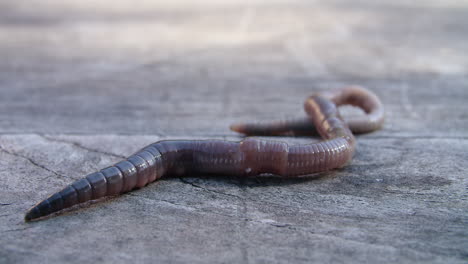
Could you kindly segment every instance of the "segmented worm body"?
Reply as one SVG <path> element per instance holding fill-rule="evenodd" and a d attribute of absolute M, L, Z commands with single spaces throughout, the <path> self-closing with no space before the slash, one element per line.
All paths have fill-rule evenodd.
<path fill-rule="evenodd" d="M 377 130 L 383 125 L 384 119 L 384 109 L 382 104 L 376 95 L 363 88 L 355 86 L 350 86 L 339 90 L 323 92 L 319 94 L 330 100 L 338 106 L 345 105 L 352 105 L 361 108 L 367 114 L 365 115 L 345 120 L 352 132 L 356 134 L 368 133 Z M 275 136 L 278 135 L 287 135 L 291 133 L 295 135 L 309 135 L 317 132 L 313 122 L 309 118 L 303 118 L 291 120 L 285 120 L 265 123 L 265 122 L 241 124 L 231 126 L 235 131 L 249 135 Z"/>
<path fill-rule="evenodd" d="M 25 221 L 36 219 L 75 205 L 107 196 L 118 195 L 146 185 L 166 175 L 184 175 L 193 173 L 247 176 L 269 173 L 287 177 L 303 175 L 325 171 L 343 166 L 350 161 L 355 149 L 355 139 L 351 131 L 368 132 L 378 129 L 383 124 L 383 106 L 375 95 L 365 89 L 357 87 L 349 87 L 338 91 L 318 93 L 309 97 L 304 104 L 309 120 L 258 125 L 254 124 L 238 124 L 231 127 L 234 131 L 246 134 L 273 134 L 284 131 L 294 129 L 294 124 L 301 126 L 313 126 L 324 140 L 319 142 L 301 145 L 292 145 L 279 141 L 270 141 L 249 137 L 239 142 L 218 140 L 168 140 L 156 142 L 144 148 L 122 161 L 78 180 L 34 206 L 25 215 Z M 343 121 L 336 105 L 351 104 L 363 109 L 367 114 L 360 119 Z"/>

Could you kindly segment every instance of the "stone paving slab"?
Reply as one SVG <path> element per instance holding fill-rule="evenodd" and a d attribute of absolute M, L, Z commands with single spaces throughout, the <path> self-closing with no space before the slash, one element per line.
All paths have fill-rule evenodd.
<path fill-rule="evenodd" d="M 110 0 L 98 1 L 18 0 L 0 2 L 0 184 L 0 263 L 129 263 L 466 263 L 468 259 L 468 114 L 468 55 L 466 51 L 468 31 L 468 3 L 464 1 L 343 1 L 199 1 L 195 2 L 180 0 L 167 2 Z M 35 203 L 76 179 L 118 161 L 149 143 L 165 139 L 218 139 L 241 140 L 240 136 L 228 130 L 229 124 L 243 120 L 262 120 L 303 116 L 302 101 L 313 91 L 340 87 L 348 83 L 367 86 L 382 98 L 387 116 L 384 130 L 359 136 L 357 152 L 351 164 L 339 170 L 292 179 L 267 176 L 244 179 L 234 177 L 206 176 L 163 179 L 144 188 L 121 196 L 89 203 L 46 220 L 29 223 L 23 221 L 24 212 Z M 310 138 L 275 138 L 295 143 L 310 142 Z M 354 109 L 344 107 L 345 116 L 361 113 Z"/>

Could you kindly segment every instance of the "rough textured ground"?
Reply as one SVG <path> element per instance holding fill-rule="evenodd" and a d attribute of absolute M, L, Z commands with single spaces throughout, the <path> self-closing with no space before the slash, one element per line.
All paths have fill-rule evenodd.
<path fill-rule="evenodd" d="M 385 1 L 272 1 L 173 1 L 164 4 L 147 1 L 16 0 L 0 2 L 0 263 L 130 263 L 270 263 L 281 262 L 310 263 L 468 263 L 468 203 L 467 199 L 468 121 L 468 3 L 460 1 Z M 351 83 L 367 86 L 381 97 L 387 109 L 387 122 L 383 130 L 359 137 L 357 154 L 351 164 L 343 169 L 315 176 L 287 180 L 271 176 L 247 179 L 225 177 L 169 178 L 122 196 L 86 206 L 44 221 L 23 223 L 23 214 L 30 206 L 74 180 L 117 161 L 148 143 L 167 138 L 241 138 L 227 129 L 230 123 L 242 120 L 271 119 L 303 115 L 301 107 L 305 97 L 314 90 L 340 87 Z M 294 142 L 310 139 L 280 139 Z"/>

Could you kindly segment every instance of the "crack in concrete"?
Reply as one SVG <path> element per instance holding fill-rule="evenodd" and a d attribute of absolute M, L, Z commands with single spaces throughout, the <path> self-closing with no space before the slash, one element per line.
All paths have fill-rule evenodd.
<path fill-rule="evenodd" d="M 246 197 L 242 197 L 235 195 L 221 192 L 206 188 L 186 180 L 181 177 L 178 178 L 182 183 L 190 185 L 198 189 L 201 189 L 206 192 L 210 192 L 217 193 L 223 195 L 235 197 L 244 204 L 241 205 L 246 207 L 246 201 L 255 202 L 259 202 L 259 200 L 250 199 Z M 276 223 L 267 223 L 252 219 L 247 217 L 245 212 L 244 214 L 238 217 L 247 221 L 257 222 L 271 225 L 277 227 L 294 227 L 290 224 Z M 316 211 L 307 209 L 301 209 L 305 213 L 313 214 L 317 214 L 332 216 L 342 216 L 340 215 L 332 214 L 325 212 L 321 212 L 320 210 Z M 275 203 L 268 201 L 261 201 L 261 203 L 270 205 L 271 206 L 278 207 L 284 209 L 289 207 L 289 205 L 279 204 L 280 203 Z M 378 218 L 368 217 L 367 220 L 371 220 L 380 221 Z M 245 185 L 237 185 L 241 188 L 245 187 Z M 360 197 L 359 195 L 355 197 Z M 362 217 L 357 217 L 360 218 Z"/>
<path fill-rule="evenodd" d="M 247 223 L 250 220 L 246 220 L 239 225 L 239 228 L 236 235 L 238 236 L 239 244 L 238 246 L 242 256 L 242 259 L 244 263 L 248 263 L 249 261 L 249 248 L 248 243 L 245 238 L 245 232 L 248 228 Z M 238 203 L 237 204 L 237 211 L 236 215 L 237 215 L 244 219 L 249 219 L 248 214 L 248 208 L 247 203 L 245 199 L 240 199 Z M 245 196 L 245 186 L 239 186 L 239 187 L 241 191 Z"/>
<path fill-rule="evenodd" d="M 69 178 L 61 174 L 38 163 L 32 159 L 26 156 L 7 150 L 2 146 L 0 144 L 0 151 L 1 151 L 10 155 L 24 159 L 31 163 L 33 165 L 49 172 L 53 174 L 62 178 L 68 179 Z M 50 177 L 50 176 L 46 177 L 41 180 L 44 180 Z"/>
<path fill-rule="evenodd" d="M 193 206 L 176 203 L 173 202 L 168 200 L 162 199 L 156 199 L 153 197 L 151 197 L 140 195 L 133 193 L 129 193 L 125 194 L 133 197 L 142 198 L 153 201 L 158 202 L 164 202 L 172 205 L 186 207 L 192 208 L 194 212 L 213 214 L 226 217 L 231 218 L 235 217 L 235 215 L 224 214 L 210 210 L 210 211 L 201 210 L 200 208 L 193 207 Z M 244 216 L 237 219 L 244 221 L 256 223 L 269 225 L 274 227 L 283 228 L 288 227 L 292 227 L 292 225 L 290 224 L 285 223 L 269 222 L 262 221 L 251 218 L 249 218 Z"/>
<path fill-rule="evenodd" d="M 70 141 L 61 139 L 52 138 L 45 135 L 39 134 L 38 134 L 40 137 L 44 139 L 49 141 L 62 143 L 74 146 L 75 147 L 86 150 L 87 151 L 110 156 L 123 159 L 125 158 L 125 156 L 112 153 L 111 152 L 103 151 L 91 148 L 84 146 L 79 143 L 74 141 Z"/>
<path fill-rule="evenodd" d="M 204 191 L 218 194 L 228 196 L 233 197 L 240 200 L 244 200 L 247 199 L 233 194 L 226 193 L 219 191 L 207 188 L 204 187 L 196 184 L 192 182 L 186 180 L 181 177 L 179 177 L 179 179 L 182 183 L 190 185 L 196 188 L 198 188 L 204 190 Z"/>
<path fill-rule="evenodd" d="M 23 227 L 25 228 L 20 228 L 16 229 L 6 230 L 2 231 L 2 233 L 12 232 L 19 231 L 23 231 L 31 228 L 33 227 Z"/>
<path fill-rule="evenodd" d="M 171 204 L 176 206 L 180 206 L 189 207 L 182 204 L 178 204 L 168 200 L 162 199 L 156 199 L 152 197 L 148 197 L 146 196 L 140 195 L 133 193 L 127 193 L 125 194 L 131 196 L 135 197 L 142 198 L 158 202 L 163 202 Z"/>
<path fill-rule="evenodd" d="M 258 200 L 253 200 L 246 197 L 242 197 L 235 195 L 222 192 L 206 188 L 202 186 L 196 184 L 192 182 L 186 180 L 181 177 L 179 177 L 179 179 L 182 183 L 190 185 L 196 188 L 201 189 L 206 192 L 210 192 L 219 194 L 227 196 L 235 197 L 236 198 L 244 203 L 247 201 L 256 202 L 258 202 Z M 268 201 L 260 201 L 264 204 L 267 204 L 271 206 L 279 207 L 280 208 L 285 208 L 289 206 L 287 205 L 281 204 Z M 308 210 L 303 209 L 303 211 L 312 214 L 316 214 L 317 212 L 316 211 Z M 241 188 L 245 187 L 247 185 L 235 185 Z M 242 219 L 248 219 L 245 215 Z"/>

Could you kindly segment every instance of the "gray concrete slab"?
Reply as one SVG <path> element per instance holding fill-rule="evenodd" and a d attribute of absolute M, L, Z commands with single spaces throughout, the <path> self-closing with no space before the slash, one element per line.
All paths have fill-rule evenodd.
<path fill-rule="evenodd" d="M 115 263 L 311 263 L 466 263 L 468 259 L 468 204 L 467 200 L 468 98 L 468 4 L 464 1 L 352 1 L 253 1 L 242 3 L 231 1 L 174 1 L 163 3 L 116 0 L 92 1 L 21 0 L 0 2 L 0 194 L 0 263 L 75 263 L 92 262 Z M 206 176 L 163 179 L 144 188 L 118 197 L 91 203 L 47 220 L 30 223 L 23 223 L 24 212 L 35 203 L 74 180 L 117 161 L 148 144 L 161 139 L 200 138 L 241 139 L 227 127 L 235 121 L 284 118 L 303 115 L 302 102 L 311 92 L 321 89 L 338 88 L 348 83 L 367 86 L 381 97 L 386 107 L 387 118 L 384 130 L 358 137 L 357 153 L 349 166 L 333 172 L 294 179 L 265 176 L 248 179 Z M 279 138 L 292 142 L 304 142 L 309 138 Z M 354 109 L 344 108 L 345 114 L 352 114 Z"/>

